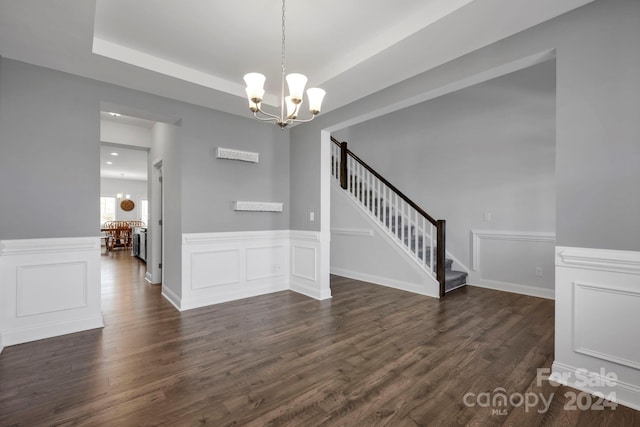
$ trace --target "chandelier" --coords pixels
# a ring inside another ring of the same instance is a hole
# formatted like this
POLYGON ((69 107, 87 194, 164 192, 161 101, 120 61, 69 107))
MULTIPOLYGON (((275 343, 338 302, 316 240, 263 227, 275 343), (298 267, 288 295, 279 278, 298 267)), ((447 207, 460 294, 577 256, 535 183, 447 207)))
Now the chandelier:
POLYGON ((249 103, 249 108, 253 113, 255 118, 262 121, 272 121, 282 128, 295 122, 307 122, 312 120, 316 115, 320 113, 322 101, 325 95, 325 90, 318 88, 310 88, 306 91, 311 115, 309 119, 297 119, 303 102, 303 92, 308 79, 303 74, 293 73, 286 75, 285 62, 285 0, 282 0, 281 80, 280 115, 272 114, 263 110, 262 102, 265 91, 264 84, 266 79, 264 75, 259 73, 249 73, 244 76, 244 80, 247 86, 246 91, 249 103), (285 79, 289 89, 289 96, 285 97, 285 79))

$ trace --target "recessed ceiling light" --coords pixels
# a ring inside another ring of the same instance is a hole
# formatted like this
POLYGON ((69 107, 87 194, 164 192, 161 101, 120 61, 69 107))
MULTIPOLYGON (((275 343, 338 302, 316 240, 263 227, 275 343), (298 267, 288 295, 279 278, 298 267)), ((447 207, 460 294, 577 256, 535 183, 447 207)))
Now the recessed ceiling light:
POLYGON ((120 155, 116 152, 111 152, 110 155, 113 156, 117 156, 120 155))
POLYGON ((104 162, 108 165, 112 165, 114 163, 110 161, 106 161, 108 162, 104 162))
POLYGON ((107 114, 109 114, 113 117, 120 117, 121 115, 121 114, 114 112, 110 112, 107 114))

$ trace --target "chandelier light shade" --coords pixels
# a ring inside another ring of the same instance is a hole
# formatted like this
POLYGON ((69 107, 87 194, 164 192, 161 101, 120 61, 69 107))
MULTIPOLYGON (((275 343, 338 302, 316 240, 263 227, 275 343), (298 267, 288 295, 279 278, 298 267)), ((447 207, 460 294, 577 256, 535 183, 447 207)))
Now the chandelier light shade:
POLYGON ((252 72, 245 75, 244 80, 246 84, 246 92, 249 104, 249 108, 253 113, 255 118, 262 121, 271 121, 283 128, 295 122, 309 122, 321 111, 321 106, 326 92, 319 88, 310 88, 306 91, 309 108, 311 115, 309 119, 297 119, 303 102, 304 90, 308 80, 305 75, 297 73, 286 74, 285 61, 285 0, 282 0, 282 44, 281 67, 281 84, 280 115, 270 113, 263 110, 262 103, 265 93, 264 86, 266 79, 263 74, 252 72), (289 90, 289 96, 285 96, 285 80, 289 90))

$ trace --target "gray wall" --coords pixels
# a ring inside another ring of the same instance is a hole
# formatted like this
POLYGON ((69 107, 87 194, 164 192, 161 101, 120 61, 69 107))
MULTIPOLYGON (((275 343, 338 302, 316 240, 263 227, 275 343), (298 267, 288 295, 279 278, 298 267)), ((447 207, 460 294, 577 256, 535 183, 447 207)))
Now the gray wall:
POLYGON ((0 63, 0 190, 0 239, 71 237, 98 235, 100 177, 99 130, 98 101, 86 96, 94 91, 94 82, 69 75, 1 58, 0 63))
POLYGON ((180 142, 182 184, 181 200, 170 200, 182 210, 180 229, 184 232, 237 231, 260 228, 285 229, 289 227, 288 211, 278 214, 249 214, 232 212, 231 201, 237 198, 251 198, 282 201, 287 205, 289 192, 287 147, 289 143, 288 132, 277 132, 271 127, 243 118, 15 61, 2 58, 0 80, 0 190, 3 200, 0 206, 0 239, 23 238, 42 238, 98 235, 96 219, 99 215, 99 180, 100 104, 107 103, 175 119, 182 119, 180 142), (219 145, 260 151, 264 160, 249 173, 246 164, 217 161, 209 156, 209 149, 219 145))
MULTIPOLYGON (((339 140, 346 140, 353 151, 434 217, 447 219, 447 248, 464 264, 470 268, 470 229, 555 232, 555 60, 542 63, 345 129, 335 133, 339 140), (484 213, 490 213, 490 221, 485 221, 484 213)), ((527 271, 513 272, 511 276, 520 277, 515 283, 524 283, 527 276, 534 277, 535 268, 531 266, 527 271)), ((486 272, 488 277, 505 280, 498 272, 486 272)), ((553 247, 549 247, 549 259, 553 262, 553 247)), ((553 276, 547 275, 551 285, 553 276)))
POLYGON ((183 170, 183 232, 289 229, 289 132, 272 125, 233 116, 213 115, 205 109, 182 120, 181 137, 191 142, 182 146, 183 170), (265 212, 237 212, 232 209, 234 200, 274 202, 284 202, 283 213, 265 212), (259 163, 253 163, 215 158, 215 147, 232 148, 260 153, 259 163), (197 205, 197 210, 188 207, 197 205), (191 126, 194 121, 200 125, 191 126))
POLYGON ((148 248, 147 271, 151 276, 151 281, 155 283, 162 282, 163 287, 167 287, 180 298, 182 287, 181 275, 182 269, 182 227, 177 225, 182 223, 183 204, 175 202, 182 200, 182 159, 181 155, 182 135, 182 127, 157 121, 152 128, 152 145, 149 156, 150 160, 148 167, 149 189, 154 198, 151 202, 152 208, 150 214, 151 218, 148 230, 148 248), (162 161, 162 187, 160 187, 158 179, 159 175, 156 165, 158 161, 162 161), (162 188, 162 197, 157 197, 160 188, 162 188), (157 266, 163 262, 162 273, 157 266), (158 226, 160 217, 164 226, 158 226))
MULTIPOLYGON (((588 5, 455 60, 332 112, 319 116, 317 121, 292 129, 291 210, 291 227, 317 231, 320 222, 308 223, 307 206, 319 206, 319 168, 309 159, 319 160, 319 133, 321 129, 338 129, 368 115, 414 96, 461 81, 528 56, 555 49, 557 60, 556 103, 556 228, 558 245, 629 250, 640 250, 640 224, 637 220, 640 209, 640 146, 638 142, 640 135, 640 104, 637 100, 640 96, 640 57, 637 53, 637 43, 640 38, 640 2, 632 0, 598 0, 588 5)), ((472 4, 458 13, 440 20, 437 25, 460 27, 476 13, 472 4)))

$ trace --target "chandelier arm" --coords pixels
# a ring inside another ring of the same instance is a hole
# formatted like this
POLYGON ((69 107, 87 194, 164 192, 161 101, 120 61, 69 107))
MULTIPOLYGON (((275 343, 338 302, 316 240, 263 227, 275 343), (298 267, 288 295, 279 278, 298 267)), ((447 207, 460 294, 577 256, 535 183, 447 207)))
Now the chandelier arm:
POLYGON ((269 122, 278 121, 279 119, 274 116, 272 117, 262 118, 264 117, 259 117, 257 114, 257 112, 254 112, 254 118, 260 121, 269 122))
POLYGON ((316 116, 317 115, 313 115, 308 119, 291 119, 291 122, 294 123, 303 123, 313 121, 316 116))
POLYGON ((258 111, 254 112, 254 116, 259 119, 260 119, 257 115, 258 112, 261 113, 266 116, 276 120, 278 121, 282 121, 282 118, 279 116, 269 113, 265 111, 260 108, 258 108, 258 111))

